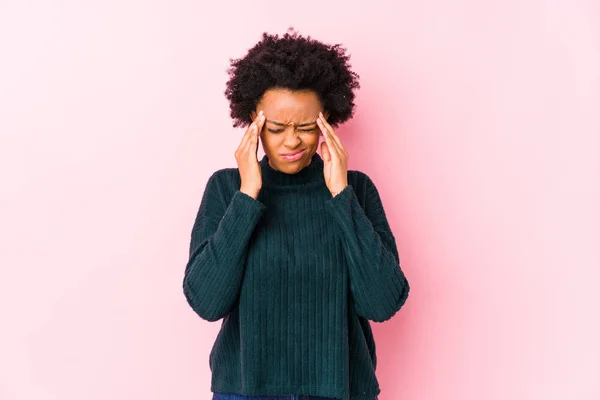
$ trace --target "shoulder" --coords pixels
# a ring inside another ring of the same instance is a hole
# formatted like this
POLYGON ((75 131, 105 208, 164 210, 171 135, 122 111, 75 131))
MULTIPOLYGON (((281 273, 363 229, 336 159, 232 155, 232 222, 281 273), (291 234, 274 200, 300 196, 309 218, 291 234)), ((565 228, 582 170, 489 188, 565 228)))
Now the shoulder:
POLYGON ((379 197, 377 189, 371 177, 364 172, 356 170, 348 170, 348 183, 353 189, 357 197, 362 204, 366 202, 367 198, 374 194, 379 197))
POLYGON ((239 168, 222 168, 212 173, 207 182, 207 186, 210 184, 217 184, 226 183, 231 180, 240 179, 239 168))
POLYGON ((224 168, 215 171, 211 174, 206 183, 205 189, 205 193, 218 195, 223 201, 228 201, 239 188, 241 181, 239 170, 238 168, 224 168))
POLYGON ((371 177, 364 172, 357 170, 348 170, 348 183, 353 186, 354 189, 360 189, 364 190, 376 186, 371 178, 371 177))

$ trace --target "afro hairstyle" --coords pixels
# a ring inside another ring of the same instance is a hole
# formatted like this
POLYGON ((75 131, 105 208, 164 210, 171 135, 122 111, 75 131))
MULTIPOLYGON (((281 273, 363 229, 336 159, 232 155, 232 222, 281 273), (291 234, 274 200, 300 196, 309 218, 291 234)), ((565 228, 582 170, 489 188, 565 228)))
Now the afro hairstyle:
POLYGON ((230 105, 230 113, 234 127, 243 127, 252 123, 250 113, 255 110, 264 93, 269 89, 310 90, 315 92, 323 105, 323 109, 329 112, 328 123, 334 127, 350 119, 354 112, 354 89, 361 88, 358 81, 359 75, 351 71, 349 61, 350 57, 340 44, 328 45, 313 39, 309 36, 305 37, 298 34, 292 27, 281 37, 264 32, 261 40, 242 58, 230 59, 231 65, 227 71, 229 75, 225 93, 230 105))

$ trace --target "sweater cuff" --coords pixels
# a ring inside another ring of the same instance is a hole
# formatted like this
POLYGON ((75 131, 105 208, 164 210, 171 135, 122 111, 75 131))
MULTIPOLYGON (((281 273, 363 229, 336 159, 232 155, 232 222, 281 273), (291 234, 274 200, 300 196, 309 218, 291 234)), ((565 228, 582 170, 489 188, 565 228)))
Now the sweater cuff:
POLYGON ((237 224, 241 223, 247 227, 251 226, 253 228, 257 221, 267 207, 263 203, 244 193, 238 190, 233 196, 223 218, 223 219, 232 223, 233 224, 237 224))
POLYGON ((329 200, 327 201, 327 205, 331 207, 338 207, 343 206, 352 202, 354 196, 356 197, 355 193, 351 185, 347 185, 343 190, 329 200))
POLYGON ((367 217, 357 198, 356 193, 351 185, 348 185, 347 187, 335 196, 326 202, 326 206, 334 216, 343 232, 348 233, 356 234, 356 231, 365 232, 374 230, 371 222, 367 217))

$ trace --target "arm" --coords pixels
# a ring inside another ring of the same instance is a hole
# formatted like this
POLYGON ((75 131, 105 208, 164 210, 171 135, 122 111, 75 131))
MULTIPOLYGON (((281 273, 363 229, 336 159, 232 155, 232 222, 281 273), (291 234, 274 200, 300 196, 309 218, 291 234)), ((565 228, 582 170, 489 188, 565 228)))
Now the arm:
POLYGON ((349 185, 327 203, 329 211, 334 215, 340 234, 349 269, 350 288, 357 314, 373 321, 382 322, 392 317, 402 306, 408 297, 409 285, 399 265, 399 258, 394 237, 390 229, 377 189, 368 176, 361 174, 363 178, 360 183, 364 189, 364 210, 359 202, 354 188, 349 185))
POLYGON ((228 314, 238 298, 244 271, 247 248, 251 235, 265 208, 264 204, 237 190, 227 205, 220 192, 219 177, 220 173, 218 172, 211 176, 207 184, 191 234, 189 257, 183 281, 183 290, 188 303, 200 317, 209 321, 215 321, 228 314))

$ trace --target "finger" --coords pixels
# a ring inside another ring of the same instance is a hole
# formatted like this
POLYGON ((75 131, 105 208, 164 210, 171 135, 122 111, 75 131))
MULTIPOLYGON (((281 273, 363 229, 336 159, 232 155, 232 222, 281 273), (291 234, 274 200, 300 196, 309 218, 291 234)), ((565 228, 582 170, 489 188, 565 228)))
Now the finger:
POLYGON ((322 113, 320 113, 320 119, 322 123, 332 139, 332 141, 336 144, 336 148, 338 151, 340 155, 345 155, 346 151, 341 141, 331 126, 326 120, 322 113))
POLYGON ((257 126, 257 134, 259 134, 261 133, 265 123, 266 119, 266 118, 262 110, 260 110, 255 120, 255 122, 257 126))
POLYGON ((248 158, 249 159, 253 161, 257 159, 258 143, 258 136, 256 133, 257 129, 255 125, 248 139, 245 143, 244 153, 248 158))
POLYGON ((248 143, 250 139, 254 134, 256 128, 256 124, 254 122, 250 124, 241 140, 238 150, 244 150, 248 147, 248 143))
POLYGON ((345 151, 344 147, 341 141, 337 135, 336 134, 334 130, 331 126, 327 121, 323 115, 321 111, 319 115, 321 120, 321 121, 331 135, 338 146, 339 150, 345 151))
POLYGON ((321 147, 321 152, 323 161, 326 162, 326 163, 331 161, 331 156, 329 151, 328 146, 326 142, 322 142, 321 147))
POLYGON ((251 148, 250 150, 251 156, 250 156, 253 162, 258 162, 258 146, 260 135, 260 130, 261 129, 257 128, 257 133, 251 137, 251 148))
POLYGON ((332 158, 339 159, 340 156, 339 151, 337 144, 333 139, 330 133, 330 132, 325 126, 320 119, 318 117, 317 122, 318 124, 323 133, 323 135, 325 138, 326 142, 328 145, 328 149, 330 154, 332 158))
POLYGON ((253 160, 258 160, 258 146, 260 135, 266 120, 266 118, 262 110, 260 110, 258 115, 255 121, 256 127, 254 134, 252 138, 252 146, 253 160))
POLYGON ((257 136, 261 130, 264 124, 265 120, 265 116, 261 110, 250 125, 246 131, 244 137, 243 137, 239 147, 241 149, 246 149, 248 146, 250 140, 253 136, 257 136))

